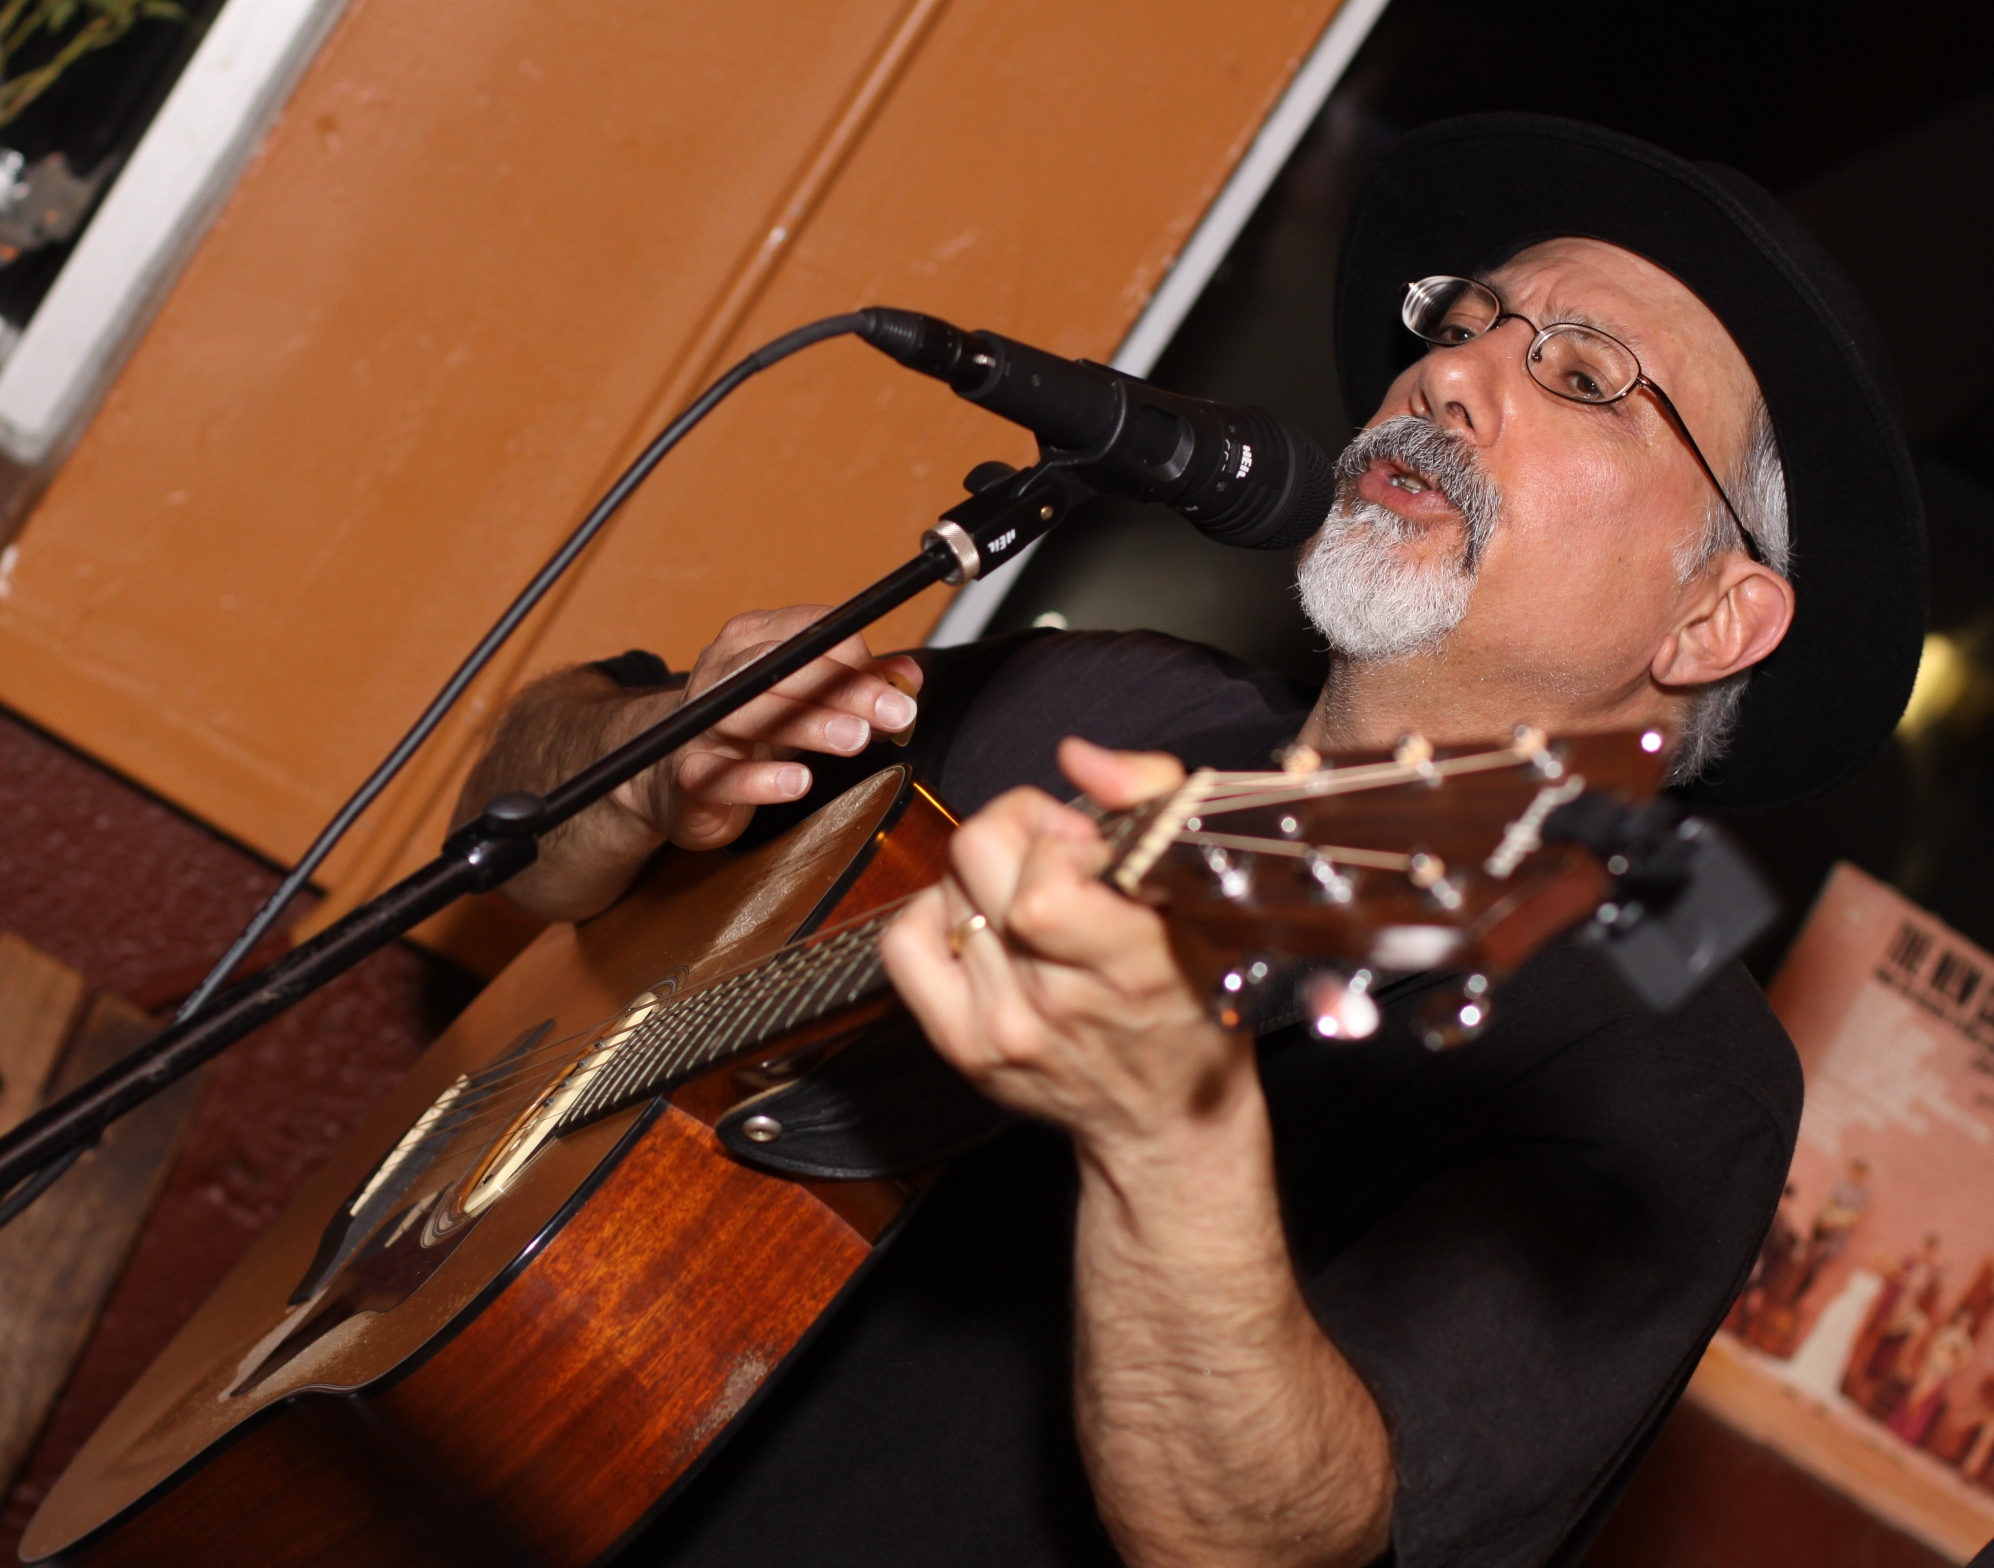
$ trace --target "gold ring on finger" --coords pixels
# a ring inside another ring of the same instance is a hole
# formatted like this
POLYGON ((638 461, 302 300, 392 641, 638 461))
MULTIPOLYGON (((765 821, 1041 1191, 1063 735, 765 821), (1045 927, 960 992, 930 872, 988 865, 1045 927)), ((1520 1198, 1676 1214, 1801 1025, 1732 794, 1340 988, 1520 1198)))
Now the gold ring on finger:
POLYGON ((985 914, 977 911, 956 924, 949 933, 948 944, 952 956, 959 958, 968 939, 973 933, 988 929, 990 922, 985 914))

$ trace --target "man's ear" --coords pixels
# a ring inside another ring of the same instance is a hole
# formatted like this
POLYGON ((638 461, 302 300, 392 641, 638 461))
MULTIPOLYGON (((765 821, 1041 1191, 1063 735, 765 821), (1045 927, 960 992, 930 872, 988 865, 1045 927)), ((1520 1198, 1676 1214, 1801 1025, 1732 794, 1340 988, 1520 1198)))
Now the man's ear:
POLYGON ((1676 687, 1698 686, 1727 677, 1764 659, 1779 645, 1791 623, 1796 599, 1789 580, 1769 568, 1751 561, 1742 551, 1731 551, 1697 582, 1686 596, 1678 624, 1657 649, 1649 673, 1661 685, 1676 687))

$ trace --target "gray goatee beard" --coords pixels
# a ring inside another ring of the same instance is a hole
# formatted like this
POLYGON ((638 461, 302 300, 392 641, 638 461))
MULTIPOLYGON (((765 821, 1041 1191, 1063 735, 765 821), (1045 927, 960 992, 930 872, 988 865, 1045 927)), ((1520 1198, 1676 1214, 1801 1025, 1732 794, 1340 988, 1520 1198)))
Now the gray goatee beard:
POLYGON ((1336 653, 1357 661, 1388 661, 1434 647, 1454 630, 1466 613, 1479 561, 1499 518, 1499 493, 1482 472, 1469 441, 1416 416, 1400 414, 1358 434, 1339 457, 1337 499, 1320 531, 1305 549, 1297 566, 1297 589, 1305 612, 1336 653), (1378 459, 1390 460, 1429 479, 1466 518, 1467 529, 1458 558, 1426 564, 1410 557, 1404 549, 1425 530, 1355 493, 1356 482, 1378 459))

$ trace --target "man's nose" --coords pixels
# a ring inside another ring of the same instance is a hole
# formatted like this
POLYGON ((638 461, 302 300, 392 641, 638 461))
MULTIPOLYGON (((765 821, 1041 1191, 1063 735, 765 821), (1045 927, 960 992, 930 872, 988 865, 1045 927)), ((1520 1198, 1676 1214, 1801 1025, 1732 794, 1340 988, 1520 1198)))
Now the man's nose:
POLYGON ((1479 447, 1491 446, 1500 435, 1508 397, 1514 394, 1509 381, 1524 374, 1516 334, 1523 324, 1508 319, 1464 344, 1433 348, 1420 360, 1412 391, 1412 411, 1443 428, 1463 434, 1479 447))

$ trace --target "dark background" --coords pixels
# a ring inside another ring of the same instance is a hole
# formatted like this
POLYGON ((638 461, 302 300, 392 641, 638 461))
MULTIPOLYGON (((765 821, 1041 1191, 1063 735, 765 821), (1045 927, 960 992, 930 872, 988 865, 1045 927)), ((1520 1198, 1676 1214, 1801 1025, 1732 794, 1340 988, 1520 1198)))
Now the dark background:
MULTIPOLYGON (((1732 821, 1780 890, 1786 916, 1753 955, 1762 974, 1775 964, 1833 861, 1852 859, 1988 946, 1994 939, 1994 412, 1994 254, 1994 5, 1944 0, 1890 6, 1692 3, 1603 6, 1556 0, 1488 5, 1456 0, 1395 0, 1153 373, 1159 383, 1195 394, 1268 406, 1337 448, 1352 426, 1335 381, 1330 315, 1337 255, 1350 202, 1372 162, 1399 134, 1436 118, 1499 109, 1555 113, 1607 124, 1696 159, 1721 159, 1763 182, 1809 227, 1848 272, 1876 315, 1893 357, 1929 513, 1934 631, 1948 639, 1952 679, 1858 778, 1818 803, 1732 821)), ((1293 599, 1289 558, 1213 546, 1164 509, 1100 501, 1043 544, 997 611, 992 633, 1059 616, 1071 628, 1157 627, 1319 680, 1327 660, 1293 599)))

